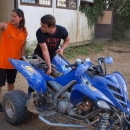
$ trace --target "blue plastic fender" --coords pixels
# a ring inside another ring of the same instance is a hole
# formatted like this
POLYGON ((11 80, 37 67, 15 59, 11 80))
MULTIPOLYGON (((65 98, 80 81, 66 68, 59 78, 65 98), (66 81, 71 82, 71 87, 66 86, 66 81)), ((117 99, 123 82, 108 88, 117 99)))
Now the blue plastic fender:
POLYGON ((47 89, 46 81, 45 80, 43 76, 41 76, 41 74, 28 62, 23 61, 19 60, 13 59, 10 58, 9 60, 11 63, 15 68, 17 70, 26 78, 30 87, 35 90, 39 93, 45 93, 47 89))
POLYGON ((126 83, 124 79, 123 78, 120 73, 116 72, 114 72, 114 73, 106 75, 105 77, 96 76, 93 78, 94 84, 95 87, 110 99, 117 108, 126 113, 130 115, 129 111, 126 106, 127 106, 128 102, 127 104, 128 95, 126 83))
POLYGON ((66 74, 70 72, 71 71, 71 67, 66 68, 65 65, 71 64, 62 57, 57 54, 54 58, 53 57, 52 64, 54 64, 56 68, 56 69, 64 74, 66 74))
POLYGON ((108 102, 114 106, 115 106, 106 96, 97 89, 91 85, 80 84, 76 84, 72 89, 70 100, 72 104, 76 105, 84 101, 84 98, 88 97, 93 100, 97 102, 99 99, 104 101, 108 102))

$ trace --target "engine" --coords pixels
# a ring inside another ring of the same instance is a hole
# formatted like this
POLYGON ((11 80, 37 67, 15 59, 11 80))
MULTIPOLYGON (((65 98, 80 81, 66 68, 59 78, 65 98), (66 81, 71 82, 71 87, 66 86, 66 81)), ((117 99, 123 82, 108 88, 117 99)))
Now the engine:
POLYGON ((58 106, 59 113, 60 112, 65 114, 69 113, 67 114, 72 113, 73 110, 73 113, 77 113, 77 111, 80 115, 80 113, 89 111, 91 108, 92 110, 92 102, 88 99, 87 99, 80 104, 78 106, 78 112, 77 109, 72 110, 72 108, 74 108, 73 104, 70 103, 70 92, 66 92, 62 94, 59 101, 58 106), (79 111, 80 109, 80 112, 79 111))
POLYGON ((70 101, 70 92, 66 92, 62 94, 59 101, 58 105, 58 109, 60 112, 66 114, 64 113, 68 113, 68 110, 72 108, 73 108, 73 104, 72 104, 68 101, 70 101))

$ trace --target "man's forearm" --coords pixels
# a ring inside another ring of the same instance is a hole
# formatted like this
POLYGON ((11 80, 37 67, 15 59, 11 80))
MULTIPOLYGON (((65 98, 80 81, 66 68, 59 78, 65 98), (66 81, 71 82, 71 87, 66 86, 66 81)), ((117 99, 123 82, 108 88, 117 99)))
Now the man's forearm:
POLYGON ((69 36, 66 40, 65 39, 61 48, 62 49, 64 50, 69 44, 70 43, 70 39, 69 36))
POLYGON ((43 56, 46 63, 49 69, 50 68, 51 68, 50 56, 49 56, 48 52, 42 51, 43 56))

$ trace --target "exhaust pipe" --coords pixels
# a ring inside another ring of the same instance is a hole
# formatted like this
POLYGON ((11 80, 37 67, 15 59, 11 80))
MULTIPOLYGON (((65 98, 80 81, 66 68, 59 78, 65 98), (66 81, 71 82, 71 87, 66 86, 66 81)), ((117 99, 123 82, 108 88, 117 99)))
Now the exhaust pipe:
POLYGON ((39 115, 39 117, 38 115, 39 119, 45 123, 50 126, 63 127, 67 127, 76 128, 80 128, 89 127, 91 125, 80 125, 72 124, 68 124, 56 123, 52 123, 44 118, 43 116, 39 115))

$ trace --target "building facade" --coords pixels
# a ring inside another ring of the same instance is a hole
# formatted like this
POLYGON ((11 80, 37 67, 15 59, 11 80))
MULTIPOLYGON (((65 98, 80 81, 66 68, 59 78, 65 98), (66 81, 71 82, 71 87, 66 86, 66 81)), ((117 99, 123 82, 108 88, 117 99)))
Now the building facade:
POLYGON ((49 14, 53 15, 56 19, 56 24, 61 25, 67 28, 68 31, 71 39, 70 43, 81 42, 85 41, 90 40, 91 31, 89 30, 87 22, 87 17, 79 11, 80 1, 81 0, 0 0, 0 22, 5 21, 9 21, 11 12, 14 8, 19 8, 23 10, 25 15, 26 25, 28 32, 28 42, 31 43, 36 40, 36 31, 40 26, 40 20, 43 15, 49 14))

